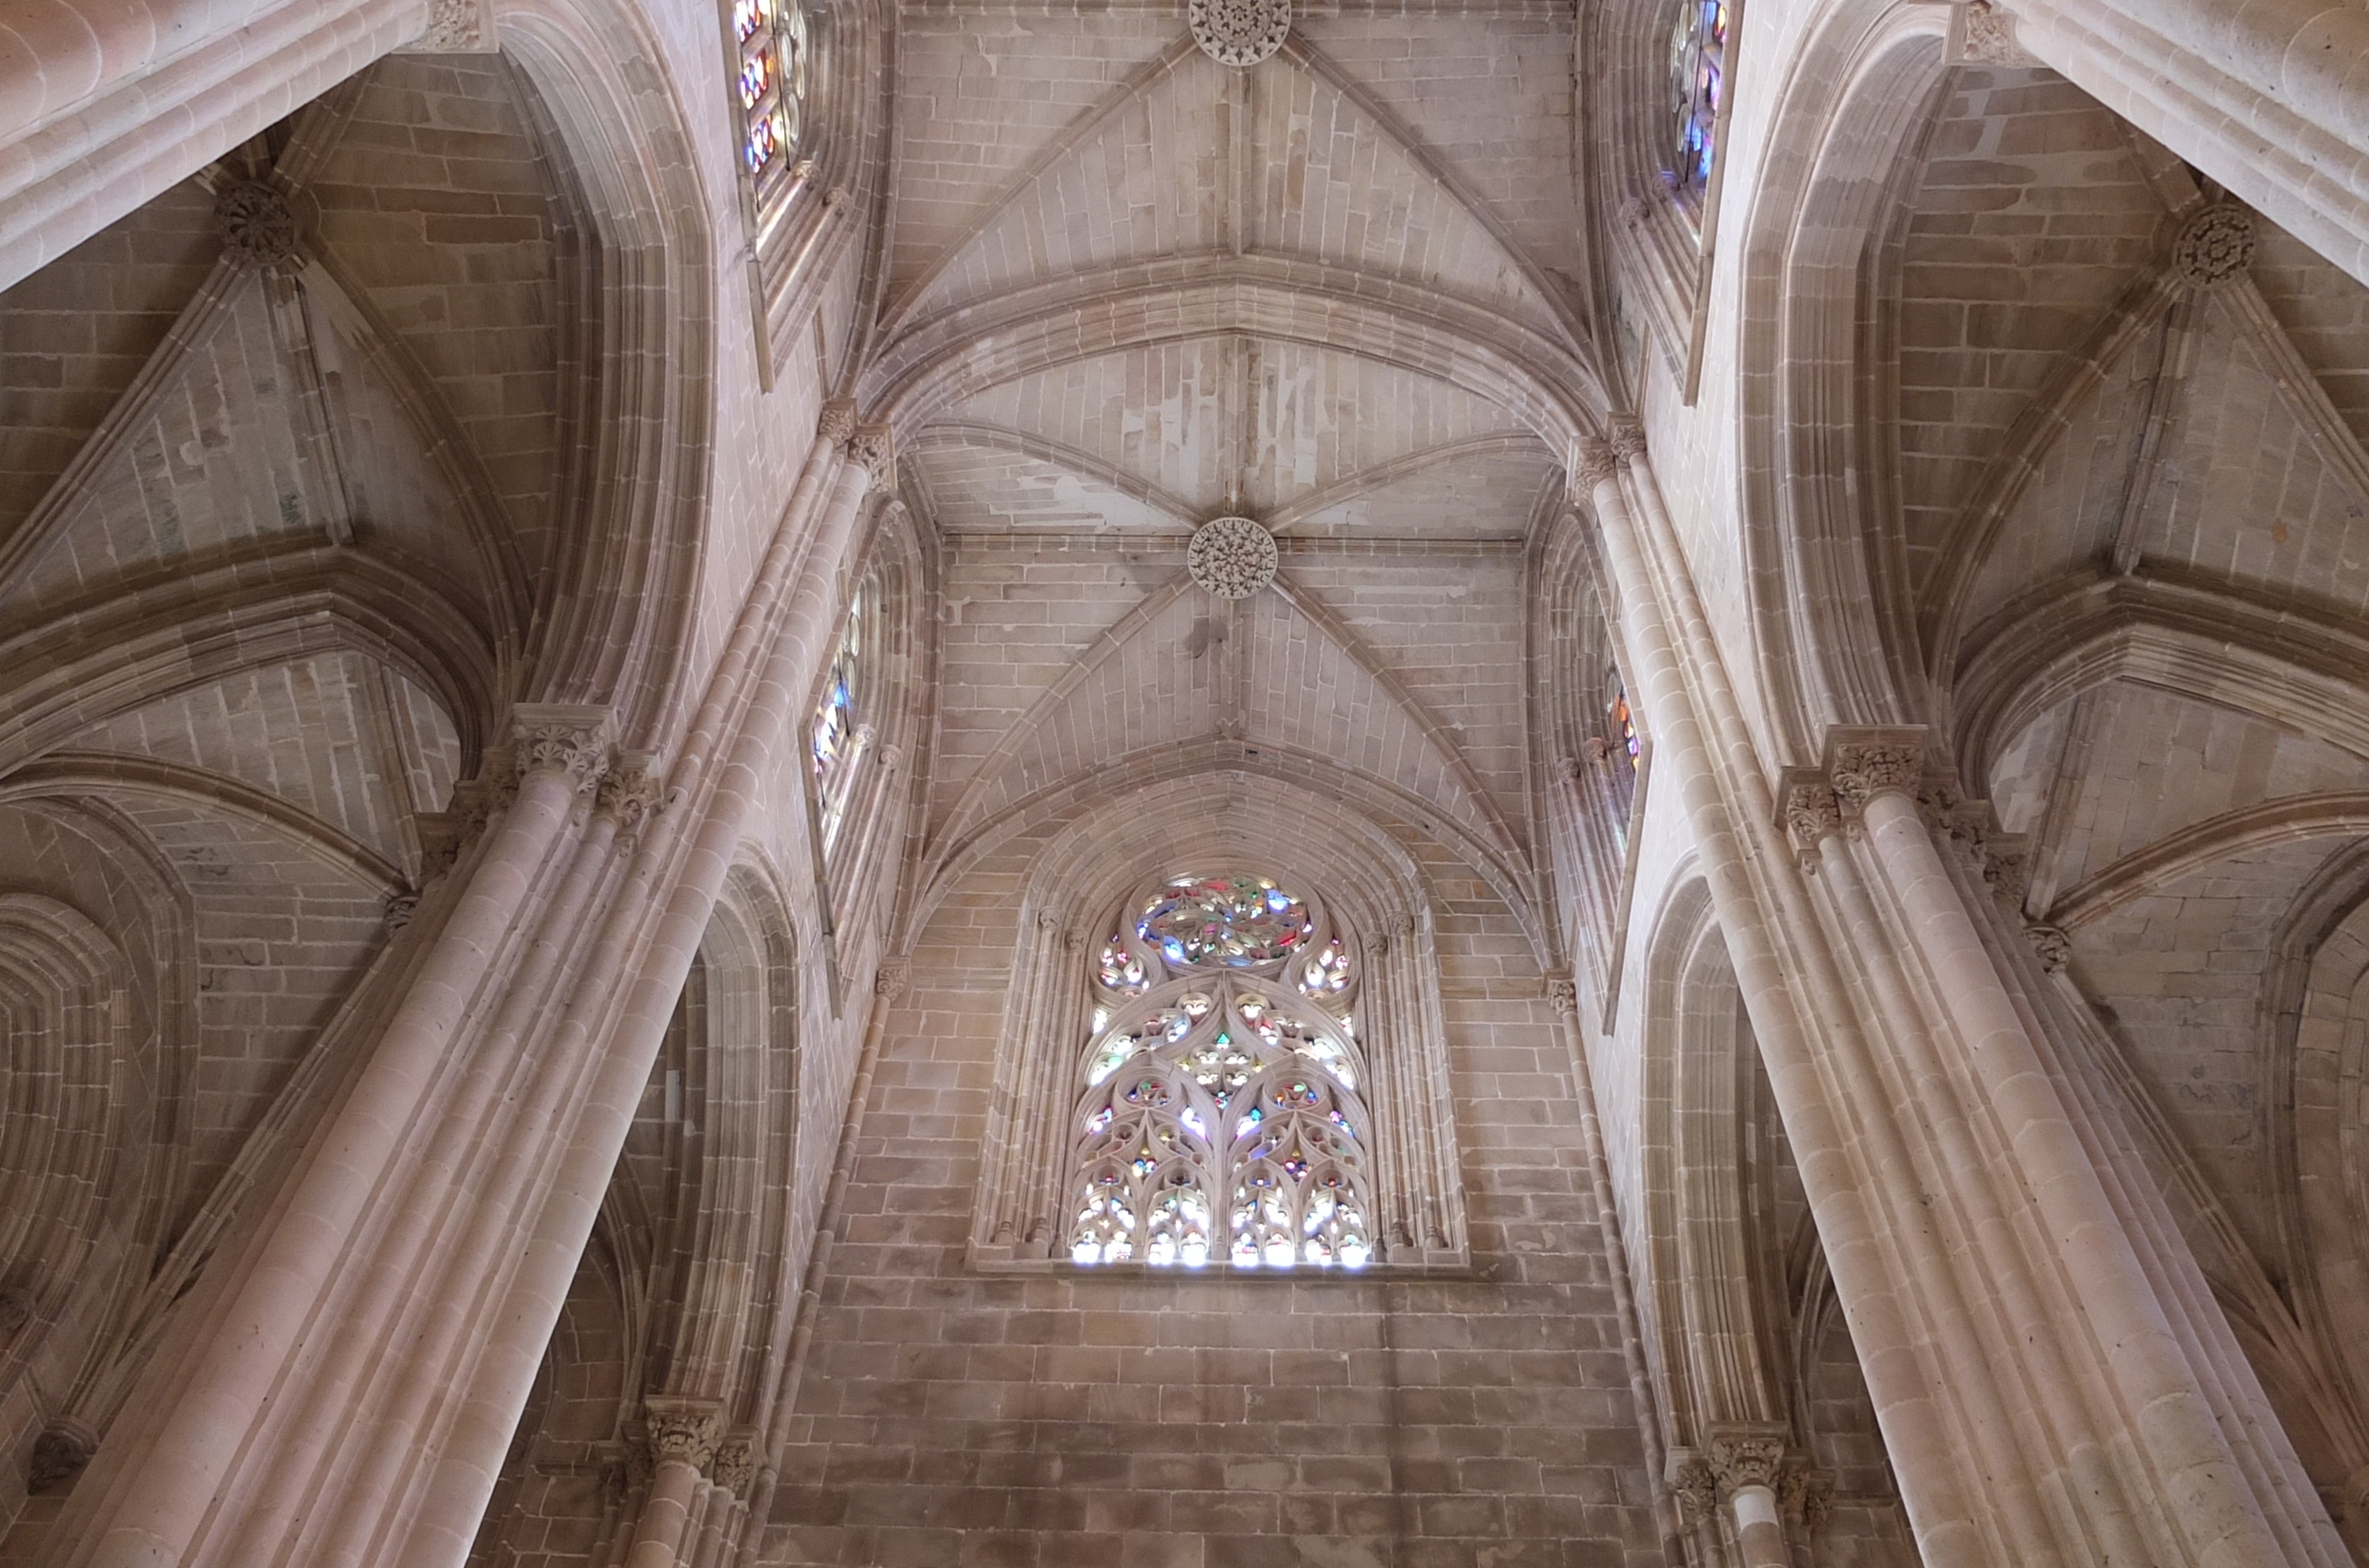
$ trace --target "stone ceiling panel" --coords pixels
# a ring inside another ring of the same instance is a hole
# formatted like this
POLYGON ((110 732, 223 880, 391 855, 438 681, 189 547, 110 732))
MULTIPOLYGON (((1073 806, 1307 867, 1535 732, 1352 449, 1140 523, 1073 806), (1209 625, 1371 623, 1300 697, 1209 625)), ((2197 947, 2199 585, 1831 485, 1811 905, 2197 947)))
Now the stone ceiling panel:
POLYGON ((6 335, 0 338, 0 540, 24 519, 137 375, 200 285, 222 246, 213 221, 213 198, 193 179, 182 182, 0 295, 6 335))
POLYGON ((1014 450, 1013 439, 1000 441, 990 435, 951 435, 935 431, 900 454, 900 463, 913 465, 932 503, 932 514, 939 529, 949 533, 1040 530, 1184 534, 1193 521, 1065 466, 1014 450))
MULTIPOLYGON (((1243 509, 1259 516, 1319 497, 1376 469, 1445 443, 1522 433, 1503 409, 1443 383, 1367 360, 1299 345, 1225 336, 1171 344, 1076 362, 978 394, 956 407, 956 418, 1030 433, 1074 450, 1187 503, 1198 518, 1243 509)), ((1518 514, 1485 527, 1517 533, 1527 525, 1528 495, 1518 514)), ((1468 518, 1459 528, 1485 526, 1468 518)))
POLYGON ((899 19, 898 194, 888 298, 899 300, 975 226, 1025 167, 1136 71, 1176 41, 1182 33, 1181 8, 1049 14, 967 6, 906 10, 899 19))
POLYGON ((395 56, 382 60, 363 80, 354 115, 312 182, 323 248, 424 368, 477 452, 530 563, 546 557, 559 455, 560 287, 555 270, 566 205, 519 95, 522 80, 497 56, 395 56))

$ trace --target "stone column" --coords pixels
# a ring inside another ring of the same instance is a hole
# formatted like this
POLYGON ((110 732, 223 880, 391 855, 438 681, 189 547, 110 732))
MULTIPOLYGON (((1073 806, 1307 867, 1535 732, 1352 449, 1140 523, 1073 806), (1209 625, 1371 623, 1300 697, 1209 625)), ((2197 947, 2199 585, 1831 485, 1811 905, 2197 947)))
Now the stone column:
POLYGON ((590 972, 629 974, 624 992, 600 990, 570 1001, 545 1049, 591 1063, 544 1150, 543 1200, 532 1214, 517 1266, 477 1347, 464 1405, 418 1509, 420 1538, 400 1561, 423 1568, 464 1559, 637 1109, 641 1093, 709 918, 759 803, 781 771, 799 768, 798 736, 835 623, 838 577, 874 475, 893 473, 893 447, 884 426, 856 427, 842 406, 828 411, 816 462, 832 476, 816 485, 823 504, 809 536, 778 538, 743 618, 750 650, 764 656, 748 668, 736 701, 712 693, 693 725, 693 736, 731 736, 723 762, 704 786, 690 758, 667 782, 668 818, 692 814, 687 843, 653 835, 617 897, 617 915, 591 945, 590 972), (844 463, 831 440, 835 424, 846 432, 844 463), (786 604, 769 595, 796 581, 786 604))
MULTIPOLYGON (((430 30, 432 12, 476 20, 477 4, 442 0, 281 0, 277 4, 227 6, 199 0, 56 0, 43 7, 16 7, 15 48, 0 52, 0 289, 14 283, 392 50, 430 30)), ((486 47, 489 37, 474 43, 450 39, 447 47, 486 47)))
POLYGON ((1740 1550, 1744 1568, 1791 1568, 1776 1489, 1784 1455, 1783 1438, 1766 1435, 1720 1435, 1711 1439, 1706 1457, 1722 1506, 1740 1550))
POLYGON ((2028 50, 2362 281, 2369 282, 2369 101, 2362 90, 2363 62, 2369 60, 2369 15, 2355 6, 2312 0, 2013 0, 2009 5, 1973 5, 1971 52, 2028 50))
POLYGON ((483 1020, 486 990, 500 964, 542 913, 532 895, 554 875, 580 798, 604 769, 610 736, 607 709, 521 709, 516 794, 454 875, 464 879, 359 1072, 304 1148, 246 1254, 217 1260, 223 1291, 176 1344, 177 1365, 156 1367, 148 1380, 156 1402, 97 1489, 77 1489, 70 1539, 80 1538, 74 1561, 110 1565, 195 1561, 246 1531, 251 1515, 223 1516, 223 1493, 268 1494, 281 1459, 305 1459, 303 1448, 284 1454, 268 1436, 285 1433, 278 1402, 306 1384, 307 1358, 324 1334, 318 1316, 339 1277, 353 1278, 355 1245, 397 1218, 380 1210, 385 1186, 413 1164, 426 1117, 450 1090, 454 1041, 483 1020))
POLYGON ((691 1514, 723 1433, 721 1408, 715 1401, 652 1395, 644 1402, 654 1467, 650 1485, 625 1562, 625 1568, 675 1568, 683 1561, 691 1514))
MULTIPOLYGON (((1930 835, 1917 795, 1924 768, 1921 749, 1896 741, 1838 745, 1830 764, 1835 791, 1844 807, 1860 816, 1886 890, 1906 919, 1900 934, 1912 944, 1951 1024, 1954 1049, 1933 1087, 1946 1091, 1954 1077, 1983 1107, 2016 1172, 2013 1187, 2034 1210, 2028 1224, 2050 1242, 2074 1309, 2036 1326, 2054 1340, 2037 1352, 2094 1365, 2090 1377, 2111 1402, 2106 1411, 2061 1410, 2056 1423, 2077 1451, 2089 1424, 2103 1419, 2098 1441, 2132 1444, 2141 1473, 2140 1506, 2159 1509, 2198 1561, 2286 1561, 2158 1297, 2067 1106, 2059 1094, 1930 835)), ((2112 1507, 2108 1494, 2093 1494, 2093 1504, 2112 1507)))
MULTIPOLYGON (((1835 1104, 1819 1065, 1835 1043, 1813 1044, 1810 1029, 1745 856, 1698 706, 1688 663, 1681 658, 1654 564, 1622 485, 1624 464, 1642 464, 1642 444, 1625 428, 1621 453, 1604 441, 1584 446, 1575 477, 1590 498, 1617 602, 1606 606, 1623 640, 1637 702, 1654 735, 1656 786, 1675 792, 1687 818, 1839 1292, 1848 1304, 1865 1376, 1916 1523, 1919 1549, 1929 1568, 1989 1562, 1986 1538, 1961 1481, 1964 1427, 1950 1408, 1957 1381, 1940 1374, 1916 1298, 1917 1286, 1947 1270, 1929 1235, 1908 1232, 1907 1244, 1929 1255, 1906 1259, 1879 1196, 1861 1185, 1854 1148, 1898 1171, 1901 1191, 1917 1190, 1904 1155, 1875 1139, 1856 1137, 1848 1108, 1835 1104)), ((1725 744, 1750 746, 1731 723, 1725 744)))

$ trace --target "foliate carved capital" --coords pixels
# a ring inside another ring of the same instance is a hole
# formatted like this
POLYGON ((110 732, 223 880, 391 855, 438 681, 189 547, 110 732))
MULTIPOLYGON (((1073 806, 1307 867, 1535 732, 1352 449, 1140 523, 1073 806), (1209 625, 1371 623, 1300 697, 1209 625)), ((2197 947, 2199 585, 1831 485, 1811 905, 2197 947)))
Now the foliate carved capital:
POLYGON ((1785 826, 1796 851, 1806 864, 1815 862, 1822 841, 1842 829, 1843 810, 1835 788, 1822 779, 1803 779, 1791 784, 1787 789, 1784 807, 1785 826))
POLYGON ((1608 432, 1608 441, 1614 455, 1624 463, 1642 460, 1646 454, 1646 437, 1642 422, 1632 417, 1617 417, 1610 421, 1608 432))
POLYGON ((1830 1512, 1835 1481, 1831 1473, 1811 1470, 1804 1461, 1791 1460, 1780 1471, 1777 1490, 1780 1514, 1813 1534, 1822 1528, 1830 1512))
POLYGON ((910 960, 898 956, 882 961, 876 973, 874 983, 874 994, 882 1001, 894 1002, 904 993, 910 979, 910 960))
POLYGON ((883 490, 893 487, 896 482, 895 444, 890 428, 882 422, 859 426, 844 445, 850 460, 864 466, 870 473, 873 487, 883 490))
POLYGON ((1835 749, 1829 775, 1834 792, 1842 807, 1856 816, 1878 794, 1894 790, 1916 798, 1923 769, 1924 756, 1922 747, 1900 742, 1846 743, 1835 749))
POLYGON ((742 1429, 728 1435, 718 1443, 706 1471, 709 1480, 744 1500, 755 1469, 754 1434, 742 1429))
POLYGON ((1690 1522, 1712 1516, 1718 1501, 1718 1485, 1709 1460, 1701 1453, 1674 1448, 1668 1454, 1665 1480, 1690 1522))
POLYGON ((1575 980, 1568 975, 1550 975, 1546 982, 1546 995, 1554 1011, 1560 1015, 1570 1015, 1577 1012, 1578 1001, 1575 980))
POLYGON ((663 777, 654 752, 622 752, 600 781, 594 809, 596 815, 609 817, 616 822, 620 840, 635 841, 658 814, 663 806, 663 777))
POLYGON ((827 401, 822 406, 818 420, 818 434, 820 439, 835 445, 844 445, 853 436, 856 429, 856 406, 853 399, 841 398, 827 401))
POLYGON ((2069 934, 2060 927, 2043 923, 2029 923, 2024 928, 2024 934, 2045 972, 2055 973, 2067 967, 2072 951, 2069 934))
POLYGON ((2021 835, 1997 835, 1987 838, 1982 845, 1984 879, 1997 897, 2010 909, 2020 909, 2029 888, 2030 857, 2027 840, 2021 835))
POLYGON ((722 1436, 722 1413, 717 1402, 677 1396, 650 1396, 645 1400, 645 1413, 654 1456, 658 1463, 675 1460, 704 1471, 711 1462, 722 1436))
POLYGON ((612 710, 601 705, 533 704, 514 705, 512 746, 518 782, 544 772, 566 779, 579 795, 591 795, 607 771, 613 722, 612 710))
POLYGON ((1608 442, 1589 438, 1581 442, 1574 470, 1578 488, 1589 493, 1616 476, 1619 471, 1619 460, 1608 442))
POLYGON ((1758 1486, 1775 1490, 1786 1455, 1786 1444, 1781 1436, 1763 1435, 1722 1435, 1711 1438, 1706 1456, 1721 1497, 1726 1499, 1744 1487, 1758 1486))

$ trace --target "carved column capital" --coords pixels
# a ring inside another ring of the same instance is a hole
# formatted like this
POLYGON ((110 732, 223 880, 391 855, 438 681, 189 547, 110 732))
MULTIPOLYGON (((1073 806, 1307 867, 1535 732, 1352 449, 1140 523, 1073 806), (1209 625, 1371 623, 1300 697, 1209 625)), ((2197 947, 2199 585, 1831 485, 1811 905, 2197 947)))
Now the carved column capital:
POLYGON ((862 465, 870 473, 874 488, 883 490, 892 488, 896 483, 895 443, 891 429, 886 423, 867 423, 858 427, 846 443, 846 452, 850 460, 862 465))
POLYGON ((419 894, 416 892, 399 892, 389 896, 384 901, 383 908, 383 927, 390 936, 406 926, 415 916, 419 901, 419 894))
POLYGON ((1598 486, 1615 477, 1619 469, 1619 459, 1608 443, 1591 438, 1581 442, 1573 472, 1579 489, 1591 494, 1598 486))
POLYGON ((727 1435, 716 1446, 706 1470, 707 1476, 715 1483, 745 1500, 749 1482, 755 1471, 754 1433, 742 1428, 727 1435))
POLYGON ((1780 1515, 1813 1535, 1821 1529, 1830 1511, 1835 1481, 1831 1473, 1811 1470, 1806 1461, 1797 1457, 1788 1460, 1780 1472, 1777 1492, 1780 1515))
POLYGON ((2038 957, 2044 971, 2054 974, 2067 967, 2071 953, 2070 935, 2061 928, 2054 925, 2035 922, 2024 926, 2025 937, 2038 957))
POLYGON ((1843 808, 1856 817, 1875 795, 1891 790, 1917 799, 1924 764, 1924 749, 1920 743, 1905 738, 1870 738, 1847 740, 1832 745, 1827 773, 1835 794, 1843 808))
POLYGON ((521 704, 512 709, 512 749, 516 764, 515 778, 521 782, 538 773, 550 773, 568 781, 578 795, 592 795, 606 771, 613 732, 613 712, 606 706, 584 704, 521 704))
POLYGON ((722 1437, 722 1413, 718 1402, 681 1396, 652 1395, 645 1399, 645 1413, 655 1459, 661 1464, 672 1459, 705 1471, 722 1437))
POLYGON ((910 961, 902 956, 894 956, 882 961, 876 973, 874 983, 875 995, 883 1001, 893 1002, 904 993, 910 979, 910 961))
POLYGON ((1987 836, 1981 845, 1984 879, 2009 910, 2020 910, 2029 888, 2030 859, 2028 841, 2023 835, 1998 835, 1987 836))
POLYGON ((1708 1463, 1722 1499, 1730 1499, 1737 1490, 1751 1486, 1765 1487, 1774 1493, 1786 1454, 1786 1443, 1780 1436, 1756 1434, 1724 1434, 1712 1437, 1707 1450, 1708 1463))
POLYGON ((619 840, 630 842, 635 841, 663 806, 663 777, 655 754, 647 752, 621 752, 601 781, 595 800, 594 814, 609 817, 617 823, 619 840))
POLYGON ((1797 778, 1788 785, 1784 801, 1784 822, 1792 843, 1805 866, 1815 864, 1823 839, 1842 830, 1843 811, 1835 788, 1822 777, 1797 778))
POLYGON ((1619 416, 1610 420, 1608 430, 1608 442, 1614 455, 1623 463, 1642 461, 1646 456, 1646 438, 1642 423, 1632 416, 1619 416))
POLYGON ((853 399, 840 398, 827 401, 822 406, 818 420, 818 434, 820 439, 835 445, 843 445, 853 437, 856 429, 856 406, 853 399))
POLYGON ((1551 974, 1546 980, 1546 996, 1557 1015, 1568 1016, 1577 1012, 1578 1001, 1575 980, 1568 974, 1551 974))
POLYGON ((1712 1517, 1720 1494, 1711 1466, 1705 1456, 1694 1450, 1676 1448, 1668 1451, 1665 1479, 1690 1522, 1712 1517))

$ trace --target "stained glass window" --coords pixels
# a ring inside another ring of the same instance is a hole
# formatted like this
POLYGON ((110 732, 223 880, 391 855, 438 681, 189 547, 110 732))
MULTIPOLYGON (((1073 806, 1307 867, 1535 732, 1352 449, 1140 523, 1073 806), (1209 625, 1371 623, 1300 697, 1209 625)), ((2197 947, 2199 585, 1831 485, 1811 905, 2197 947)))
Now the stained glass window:
POLYGON ((809 750, 823 841, 828 848, 845 816, 865 732, 860 719, 864 689, 869 583, 858 589, 849 607, 837 649, 810 727, 809 750))
POLYGON ((732 0, 731 22, 739 67, 734 93, 741 112, 743 164, 754 181, 761 206, 786 183, 805 132, 804 114, 812 75, 811 41, 807 20, 797 0, 732 0))
POLYGON ((1617 669, 1606 673, 1601 748, 1608 773, 1613 825, 1616 837, 1625 847, 1628 821, 1635 792, 1642 744, 1633 713, 1627 699, 1624 684, 1617 669))
POLYGON ((1357 983, 1348 934, 1333 928, 1320 904, 1263 876, 1173 877, 1137 900, 1095 958, 1089 979, 1098 1000, 1075 1104, 1076 1167, 1069 1255, 1079 1264, 1360 1268, 1375 1258, 1363 1063, 1350 1019, 1357 983))
POLYGON ((1670 89, 1672 109, 1674 177, 1681 192, 1699 192, 1708 185, 1714 163, 1719 114, 1726 95, 1731 10, 1729 0, 1678 0, 1670 42, 1670 89))

